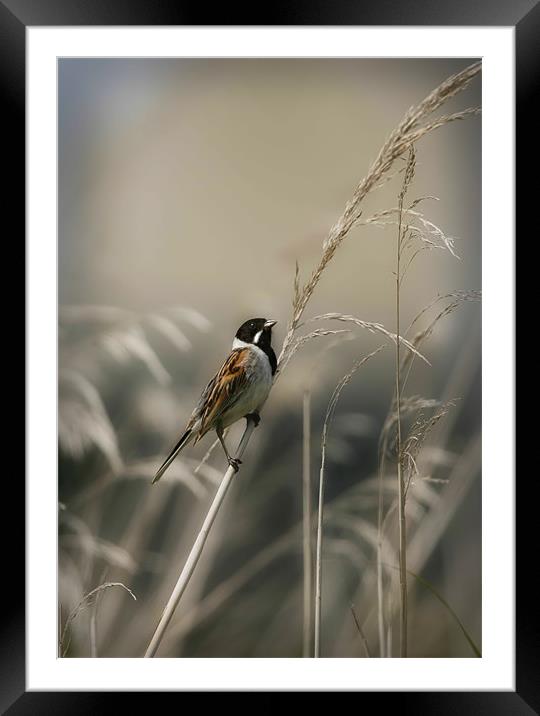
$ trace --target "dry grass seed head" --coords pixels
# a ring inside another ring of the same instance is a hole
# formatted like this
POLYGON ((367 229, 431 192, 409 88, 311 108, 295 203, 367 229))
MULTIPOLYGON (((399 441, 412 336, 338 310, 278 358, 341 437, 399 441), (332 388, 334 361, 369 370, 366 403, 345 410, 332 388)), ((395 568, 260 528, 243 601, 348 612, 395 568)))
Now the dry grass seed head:
POLYGON ((59 376, 58 425, 58 433, 60 446, 64 452, 74 458, 81 458, 92 446, 100 450, 107 460, 113 472, 118 473, 122 468, 123 463, 115 432, 97 388, 81 374, 71 371, 62 371, 59 376))
POLYGON ((419 475, 417 460, 423 445, 429 434, 441 419, 447 414, 451 407, 455 406, 455 400, 444 402, 435 413, 426 418, 423 411, 419 412, 404 442, 401 456, 405 469, 405 482, 406 486, 405 493, 406 495, 414 477, 419 475))
POLYGON ((368 193, 375 188, 397 159, 407 151, 417 141, 429 132, 448 123, 479 112, 479 108, 471 108, 464 111, 444 116, 422 126, 421 122, 425 120, 446 101, 466 88, 481 69, 481 62, 477 62, 447 79, 436 88, 421 102, 407 112, 397 127, 388 137, 364 179, 358 184, 338 221, 332 227, 323 245, 323 252, 318 264, 301 289, 298 279, 298 267, 296 273, 293 306, 293 312, 278 360, 279 364, 286 354, 308 302, 325 269, 333 258, 337 249, 361 215, 361 204, 368 193))
MULTIPOLYGON (((368 322, 351 315, 336 313, 325 313, 307 320, 306 324, 318 321, 331 320, 335 320, 352 324, 365 329, 372 333, 377 333, 383 335, 394 343, 399 339, 397 335, 387 330, 382 324, 374 322, 368 322)), ((430 366, 429 360, 417 350, 413 344, 401 336, 400 339, 400 344, 404 346, 430 366)))
POLYGON ((104 590, 114 587, 120 587, 130 594, 130 595, 136 602, 136 596, 127 586, 119 582, 108 582, 98 586, 83 597, 67 618, 62 634, 60 642, 61 655, 65 656, 69 648, 71 636, 66 643, 66 637, 68 634, 71 624, 81 611, 90 605, 95 598, 104 590))

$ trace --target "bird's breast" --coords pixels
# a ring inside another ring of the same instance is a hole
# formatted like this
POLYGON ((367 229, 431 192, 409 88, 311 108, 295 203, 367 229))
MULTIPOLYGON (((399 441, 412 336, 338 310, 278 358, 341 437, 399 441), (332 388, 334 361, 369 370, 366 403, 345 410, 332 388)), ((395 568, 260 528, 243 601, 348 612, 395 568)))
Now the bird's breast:
POLYGON ((270 363, 268 358, 262 350, 255 346, 250 346, 245 363, 246 378, 247 384, 242 393, 239 399, 223 417, 223 426, 229 425, 245 416, 246 414, 254 412, 261 408, 268 396, 273 380, 270 363))
POLYGON ((256 406, 265 401, 272 385, 273 379, 271 367, 268 357, 262 350, 255 346, 250 349, 250 359, 246 368, 247 374, 252 385, 252 391, 255 399, 259 398, 259 402, 256 406))

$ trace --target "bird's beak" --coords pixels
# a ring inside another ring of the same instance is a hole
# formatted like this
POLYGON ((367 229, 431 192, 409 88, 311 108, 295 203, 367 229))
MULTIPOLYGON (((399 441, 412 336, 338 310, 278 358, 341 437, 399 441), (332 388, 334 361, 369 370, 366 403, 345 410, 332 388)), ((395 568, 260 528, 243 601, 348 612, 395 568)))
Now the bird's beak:
POLYGON ((269 329, 273 327, 277 322, 277 320, 267 320, 264 325, 264 329, 269 329))

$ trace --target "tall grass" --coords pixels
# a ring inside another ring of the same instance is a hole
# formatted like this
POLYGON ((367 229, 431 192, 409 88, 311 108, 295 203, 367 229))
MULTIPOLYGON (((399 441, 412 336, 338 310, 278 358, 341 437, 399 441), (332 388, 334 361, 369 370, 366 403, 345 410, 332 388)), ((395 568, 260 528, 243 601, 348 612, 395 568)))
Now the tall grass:
MULTIPOLYGON (((424 440, 433 426, 433 416, 423 421, 413 421, 409 432, 401 433, 403 417, 432 405, 402 397, 415 359, 428 363, 421 349, 438 321, 467 299, 457 293, 436 299, 447 302, 431 325, 410 336, 428 314, 423 312, 402 332, 398 289, 415 251, 403 264, 403 245, 414 236, 419 242, 416 250, 443 248, 454 254, 454 240, 427 219, 416 203, 404 206, 413 145, 434 129, 478 113, 478 107, 433 119, 432 114, 449 99, 466 88, 481 68, 477 63, 445 81, 415 107, 411 108, 391 133, 324 242, 320 258, 303 281, 297 264, 294 280, 292 313, 280 352, 276 379, 280 377, 301 348, 326 337, 354 339, 359 329, 378 335, 394 345, 396 358, 395 392, 381 445, 382 462, 377 476, 352 489, 348 498, 324 504, 328 431, 339 395, 365 357, 339 383, 327 409, 323 427, 318 513, 312 516, 309 501, 309 437, 314 429, 309 420, 316 397, 311 389, 311 405, 303 403, 303 522, 270 544, 258 548, 256 555, 225 576, 216 568, 223 526, 218 518, 227 508, 224 498, 233 482, 231 469, 223 475, 210 465, 211 449, 201 464, 178 460, 167 485, 153 490, 151 496, 139 491, 127 523, 115 531, 126 555, 137 556, 142 568, 144 590, 139 602, 146 611, 144 633, 132 631, 121 610, 121 595, 113 595, 99 632, 101 644, 97 645, 96 613, 90 630, 91 653, 110 654, 117 648, 132 655, 154 656, 161 641, 163 651, 179 650, 181 641, 213 619, 226 603, 232 609, 242 588, 293 550, 296 538, 302 535, 303 588, 298 591, 304 619, 299 620, 299 653, 307 653, 312 645, 316 656, 320 655, 322 616, 323 543, 337 559, 365 565, 368 574, 376 564, 376 585, 368 606, 364 598, 369 576, 354 601, 352 636, 361 635, 362 650, 373 641, 370 610, 374 607, 380 654, 391 656, 388 640, 393 619, 386 567, 393 545, 389 529, 396 510, 403 528, 398 547, 405 588, 401 587, 401 632, 406 654, 407 616, 405 501, 413 514, 409 557, 415 543, 419 522, 413 517, 438 504, 439 495, 420 477, 412 441, 419 436, 424 440), (395 334, 380 323, 334 311, 306 318, 307 307, 321 279, 344 240, 356 229, 366 233, 370 227, 397 226, 399 237, 395 334), (386 180, 405 172, 405 178, 398 206, 364 219, 362 208, 366 197, 386 180), (177 604, 191 582, 207 541, 208 570, 213 559, 218 575, 209 590, 200 582, 200 595, 175 615, 177 604), (397 425, 398 491, 385 464, 397 425), (312 580, 310 535, 317 524, 316 580, 312 580), (180 576, 167 601, 171 577, 181 560, 180 576), (162 520, 169 532, 160 545, 156 529, 162 520), (390 174, 397 161, 410 152, 406 167, 390 174), (164 518, 169 504, 182 512, 173 520, 164 518), (201 521, 203 525, 191 550, 188 543, 201 521), (218 487, 209 511, 205 510, 210 491, 218 487), (190 500, 195 509, 181 505, 178 495, 190 500), (341 328, 314 327, 326 323, 345 326, 341 328), (150 644, 144 642, 157 622, 150 644), (160 551, 166 547, 168 558, 164 561, 160 551), (157 618, 163 604, 167 604, 161 618, 157 618), (310 618, 314 600, 315 618, 310 618)), ((99 479, 86 485, 68 504, 69 513, 77 503, 88 511, 90 535, 100 528, 99 502, 107 491, 116 496, 120 483, 142 486, 156 461, 154 455, 126 456, 99 387, 99 375, 84 371, 90 363, 87 340, 72 338, 63 359, 61 406, 60 446, 72 460, 85 460, 99 450, 107 465, 99 479)), ((181 324, 184 320, 201 332, 208 324, 194 312, 167 312, 139 317, 113 308, 69 309, 63 319, 66 335, 90 320, 101 356, 118 366, 136 365, 160 386, 171 385, 170 366, 153 346, 151 336, 159 334, 173 352, 186 355, 195 345, 181 324)), ((129 562, 119 563, 112 551, 93 549, 82 583, 75 584, 77 570, 69 549, 64 556, 66 586, 72 573, 72 604, 106 558, 116 572, 129 573, 129 562)), ((258 457, 272 439, 263 421, 258 447, 251 451, 241 473, 266 468, 258 457)), ((252 515, 244 514, 238 500, 230 527, 249 526, 249 534, 256 539, 252 515)), ((240 442, 238 457, 247 449, 254 427, 249 422, 240 442)), ((289 593, 282 612, 275 614, 276 630, 285 618, 295 593, 289 593)), ((350 611, 344 608, 343 630, 351 628, 350 611)), ((346 640, 327 645, 329 653, 346 640)), ((214 625, 214 633, 225 628, 223 622, 214 625)), ((135 576, 141 568, 138 561, 132 569, 135 576)), ((248 601, 244 614, 248 622, 250 611, 248 601)))
POLYGON ((351 369, 341 379, 334 390, 328 405, 323 426, 321 442, 321 462, 319 480, 319 485, 316 552, 316 571, 315 604, 314 647, 314 654, 316 658, 320 657, 321 641, 321 619, 322 597, 322 562, 323 528, 325 482, 326 452, 327 447, 328 433, 336 408, 339 398, 343 389, 349 382, 358 369, 379 352, 382 346, 360 360, 356 361, 351 369))
MULTIPOLYGON (((405 510, 406 490, 403 475, 403 461, 401 423, 401 367, 400 342, 398 339, 396 346, 395 378, 396 386, 397 469, 399 504, 399 559, 400 581, 400 657, 407 657, 407 640, 408 618, 407 595, 406 527, 406 517, 405 510)), ((415 156, 414 147, 411 145, 405 170, 402 188, 399 194, 398 207, 398 228, 396 244, 395 294, 396 298, 396 334, 400 336, 400 321, 401 317, 400 304, 401 285, 403 278, 401 259, 406 246, 407 240, 411 240, 411 229, 403 230, 403 206, 406 193, 414 177, 415 167, 415 156)))

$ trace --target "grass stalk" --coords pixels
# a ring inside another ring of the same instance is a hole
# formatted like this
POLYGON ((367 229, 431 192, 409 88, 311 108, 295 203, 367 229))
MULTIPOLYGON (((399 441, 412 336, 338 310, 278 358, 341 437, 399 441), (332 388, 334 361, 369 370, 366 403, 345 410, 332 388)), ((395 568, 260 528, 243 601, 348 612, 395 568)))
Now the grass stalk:
POLYGON ((324 500, 325 480, 326 450, 329 430, 341 392, 359 368, 381 350, 385 346, 381 346, 362 359, 355 362, 350 371, 341 378, 334 391, 329 402, 324 422, 321 443, 321 463, 319 481, 316 554, 315 577, 315 615, 314 638, 314 658, 320 658, 321 629, 322 589, 322 561, 323 527, 324 500))
POLYGON ((371 655, 367 639, 358 619, 354 609, 354 607, 351 603, 350 608, 355 625, 360 636, 362 640, 367 657, 370 659, 371 655))
POLYGON ((90 618, 90 646, 91 658, 98 658, 97 643, 97 600, 93 608, 90 618))
POLYGON ((321 624, 322 590, 322 542, 323 532, 322 528, 323 522, 324 486, 325 450, 326 442, 326 425, 325 423, 324 444, 319 479, 318 507, 317 528, 316 555, 316 573, 315 596, 315 613, 314 636, 314 658, 320 658, 320 650, 321 634, 320 636, 321 624))
MULTIPOLYGON (((164 610, 151 640, 145 653, 145 658, 154 657, 169 623, 187 586, 199 560, 210 531, 233 478, 235 474, 234 468, 229 466, 219 486, 213 501, 207 513, 202 526, 194 543, 173 591, 164 610)), ((252 433, 255 427, 255 422, 248 416, 245 430, 237 450, 236 457, 241 458, 247 446, 252 433)))
MULTIPOLYGON (((399 338, 396 342, 396 366, 395 370, 396 392, 397 436, 397 463, 399 531, 399 559, 400 581, 400 657, 407 657, 407 582, 406 559, 406 532, 405 509, 405 493, 402 468, 401 411, 400 413, 401 399, 400 350, 400 343, 399 338)), ((400 334, 400 265, 401 243, 401 211, 400 214, 397 247, 396 278, 396 330, 398 337, 400 334)))
POLYGON ((400 610, 400 656, 403 658, 407 657, 407 636, 408 622, 407 583, 406 528, 405 502, 406 498, 402 466, 401 402, 400 312, 401 264, 402 247, 407 233, 402 230, 403 212, 403 204, 405 195, 414 175, 415 161, 415 154, 412 146, 409 151, 409 155, 402 188, 399 196, 398 229, 396 248, 396 333, 398 337, 396 344, 396 364, 395 368, 396 402, 397 459, 398 501, 399 539, 400 610))
POLYGON ((311 654, 313 614, 312 610, 313 568, 312 529, 312 505, 310 472, 311 424, 310 410, 311 406, 311 397, 310 390, 305 390, 303 397, 303 477, 302 481, 303 491, 303 571, 304 575, 303 594, 303 657, 307 658, 311 654))
POLYGON ((476 657, 481 659, 482 655, 480 649, 473 639, 471 635, 464 625, 460 618, 447 601, 435 587, 427 580, 421 576, 410 570, 409 569, 409 574, 415 578, 418 582, 432 593, 441 604, 445 607, 456 623, 464 636, 476 657))
POLYGON ((383 547, 383 525, 384 503, 383 475, 385 458, 383 453, 380 462, 377 480, 378 480, 377 511, 377 599, 378 621, 379 653, 380 658, 385 658, 386 654, 384 611, 383 569, 383 557, 382 553, 383 547))
POLYGON ((58 610, 58 619, 57 628, 58 634, 57 653, 57 657, 62 657, 62 605, 59 601, 58 610))

